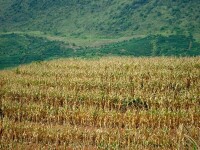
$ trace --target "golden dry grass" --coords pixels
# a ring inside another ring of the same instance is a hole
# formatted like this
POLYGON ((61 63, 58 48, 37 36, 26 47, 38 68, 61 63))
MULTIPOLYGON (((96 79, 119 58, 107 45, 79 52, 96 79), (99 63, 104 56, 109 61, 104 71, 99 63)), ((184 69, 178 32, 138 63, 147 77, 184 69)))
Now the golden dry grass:
POLYGON ((142 149, 181 149, 198 149, 200 142, 200 58, 148 58, 110 57, 97 60, 67 59, 63 59, 45 62, 34 63, 9 70, 0 71, 0 91, 1 105, 4 115, 1 120, 0 145, 0 149, 142 149))

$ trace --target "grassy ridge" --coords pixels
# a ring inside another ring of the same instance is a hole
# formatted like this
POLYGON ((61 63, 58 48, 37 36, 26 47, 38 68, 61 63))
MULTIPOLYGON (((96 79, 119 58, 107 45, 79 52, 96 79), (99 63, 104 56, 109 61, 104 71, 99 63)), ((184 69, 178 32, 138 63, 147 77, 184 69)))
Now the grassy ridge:
POLYGON ((69 43, 66 41, 55 41, 55 39, 50 39, 43 37, 32 36, 24 34, 14 33, 16 34, 8 34, 0 35, 0 67, 1 69, 9 67, 17 66, 21 64, 25 64, 34 61, 39 61, 62 57, 80 57, 87 58, 111 55, 122 56, 200 56, 200 44, 195 41, 192 36, 183 36, 185 35, 175 36, 176 35, 166 37, 161 35, 155 36, 150 36, 142 38, 135 38, 131 39, 100 46, 95 47, 91 47, 79 46, 73 43, 69 43))
POLYGON ((117 43, 108 45, 101 49, 102 54, 103 53, 110 51, 111 55, 112 54, 132 56, 196 56, 200 55, 200 44, 196 42, 193 38, 189 36, 189 37, 181 35, 177 35, 165 36, 158 35, 156 36, 149 36, 144 38, 132 39, 131 39, 127 41, 117 43))
POLYGON ((26 63, 29 63, 33 61, 39 61, 46 60, 50 58, 54 58, 58 57, 67 56, 73 51, 69 46, 61 42, 50 41, 43 38, 37 38, 26 35, 10 34, 6 34, 8 35, 0 35, 0 68, 11 67, 26 63))
POLYGON ((28 149, 32 146, 37 149, 64 149, 68 148, 79 149, 146 149, 198 149, 200 141, 199 137, 200 133, 199 126, 200 115, 199 100, 199 91, 198 86, 200 82, 199 74, 200 62, 200 58, 128 58, 130 57, 120 58, 110 57, 97 60, 69 59, 64 59, 38 63, 34 63, 9 70, 0 71, 0 80, 1 108, 4 114, 0 121, 0 149, 28 149))

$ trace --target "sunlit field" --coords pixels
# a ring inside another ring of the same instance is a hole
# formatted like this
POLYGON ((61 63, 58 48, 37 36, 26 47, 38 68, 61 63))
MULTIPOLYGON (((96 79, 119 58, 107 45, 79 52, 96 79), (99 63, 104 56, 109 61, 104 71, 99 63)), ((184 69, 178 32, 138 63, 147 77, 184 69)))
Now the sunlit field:
POLYGON ((200 145, 200 57, 186 58, 142 58, 120 57, 107 57, 98 59, 62 59, 50 61, 38 62, 7 70, 0 70, 0 95, 1 101, 0 122, 0 149, 88 149, 119 149, 142 150, 146 149, 150 150, 161 149, 178 150, 188 149, 197 150, 200 145))

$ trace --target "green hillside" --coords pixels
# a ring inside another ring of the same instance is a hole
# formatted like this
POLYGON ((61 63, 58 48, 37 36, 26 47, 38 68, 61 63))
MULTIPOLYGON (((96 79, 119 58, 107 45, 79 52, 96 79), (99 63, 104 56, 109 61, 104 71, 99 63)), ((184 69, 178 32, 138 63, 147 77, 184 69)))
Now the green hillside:
POLYGON ((117 36, 138 34, 159 33, 167 34, 182 33, 188 33, 196 34, 200 32, 200 24, 199 26, 200 18, 200 2, 193 0, 181 0, 176 1, 172 0, 130 0, 81 0, 41 0, 43 1, 35 0, 1 0, 0 4, 1 10, 0 14, 1 22, 1 31, 14 31, 18 30, 27 31, 40 31, 62 36, 69 35, 82 37, 91 35, 108 36, 119 35, 117 36))
POLYGON ((178 56, 195 56, 200 55, 200 2, 193 0, 150 0, 72 0, 0 0, 0 54, 0 68, 3 68, 28 62, 53 58, 58 57, 85 57, 111 55, 151 56, 159 56, 164 55, 169 56, 173 55, 178 56))
POLYGON ((159 35, 157 36, 148 36, 144 38, 133 38, 129 40, 125 40, 120 42, 104 45, 97 47, 81 47, 67 43, 59 41, 47 40, 46 38, 42 38, 19 34, 6 34, 4 35, 0 35, 0 69, 17 66, 21 64, 29 63, 33 61, 39 61, 53 59, 63 57, 74 57, 89 58, 114 55, 117 56, 178 56, 196 56, 200 55, 199 46, 200 48, 200 43, 195 42, 195 40, 191 37, 173 35, 168 37, 159 35))

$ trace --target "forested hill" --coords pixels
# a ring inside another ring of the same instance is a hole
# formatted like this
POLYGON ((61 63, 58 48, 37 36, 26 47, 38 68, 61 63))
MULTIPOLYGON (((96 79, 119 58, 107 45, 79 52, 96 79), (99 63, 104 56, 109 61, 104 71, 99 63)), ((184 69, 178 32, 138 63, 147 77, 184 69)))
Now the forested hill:
POLYGON ((197 35, 200 31, 200 2, 196 0, 0 0, 0 31, 14 31, 18 30, 27 31, 40 31, 55 34, 66 35, 77 35, 75 36, 83 35, 87 36, 88 34, 97 35, 121 35, 119 36, 137 34, 141 35, 161 33, 169 34, 178 33, 178 34, 189 33, 197 35))
POLYGON ((52 58, 66 57, 89 57, 111 55, 152 56, 200 56, 200 1, 196 0, 0 0, 0 68, 18 65, 24 63, 52 58))

